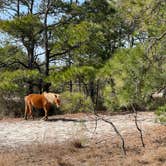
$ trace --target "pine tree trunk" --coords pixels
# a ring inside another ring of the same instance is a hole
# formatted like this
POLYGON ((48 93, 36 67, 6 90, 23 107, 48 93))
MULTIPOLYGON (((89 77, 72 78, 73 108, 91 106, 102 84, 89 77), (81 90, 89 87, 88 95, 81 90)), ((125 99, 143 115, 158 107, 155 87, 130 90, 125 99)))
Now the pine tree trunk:
POLYGON ((95 95, 94 97, 95 94, 94 81, 90 81, 89 86, 89 92, 92 102, 95 103, 95 98, 94 100, 95 95))

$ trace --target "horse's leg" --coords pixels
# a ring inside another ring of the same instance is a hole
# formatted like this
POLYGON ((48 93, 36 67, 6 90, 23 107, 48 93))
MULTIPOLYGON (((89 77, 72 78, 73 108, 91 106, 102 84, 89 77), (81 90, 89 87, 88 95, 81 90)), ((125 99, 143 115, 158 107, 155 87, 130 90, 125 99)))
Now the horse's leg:
POLYGON ((48 112, 46 107, 44 107, 45 115, 43 118, 44 120, 48 120, 48 112))
POLYGON ((31 106, 31 111, 29 111, 29 115, 31 119, 32 118, 34 121, 33 109, 31 106))
POLYGON ((28 110, 28 106, 26 100, 25 103, 25 108, 24 119, 27 120, 27 115, 29 111, 28 110))
POLYGON ((33 121, 34 120, 34 116, 32 112, 31 118, 32 116, 33 121))
POLYGON ((45 115, 43 119, 46 120, 48 120, 48 115, 49 105, 47 103, 46 106, 45 104, 43 108, 45 112, 45 115))
POLYGON ((32 111, 33 108, 31 104, 29 104, 29 117, 33 117, 32 118, 34 121, 34 117, 32 111))

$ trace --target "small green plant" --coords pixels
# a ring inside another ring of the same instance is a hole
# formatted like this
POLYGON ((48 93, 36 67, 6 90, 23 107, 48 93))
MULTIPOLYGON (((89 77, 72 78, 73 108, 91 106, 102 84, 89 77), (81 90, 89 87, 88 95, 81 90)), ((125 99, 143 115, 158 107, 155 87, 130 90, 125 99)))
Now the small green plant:
POLYGON ((156 120, 158 120, 156 121, 162 123, 166 124, 166 103, 165 105, 158 107, 156 111, 155 112, 155 113, 157 116, 156 120))
POLYGON ((65 113, 70 113, 87 112, 92 112, 93 110, 93 104, 90 98, 90 97, 85 96, 83 93, 75 92, 64 92, 61 96, 62 103, 61 108, 61 110, 65 113))
POLYGON ((116 94, 113 93, 112 88, 111 86, 106 86, 106 88, 104 90, 104 105, 107 109, 109 111, 117 111, 119 108, 119 104, 116 94))

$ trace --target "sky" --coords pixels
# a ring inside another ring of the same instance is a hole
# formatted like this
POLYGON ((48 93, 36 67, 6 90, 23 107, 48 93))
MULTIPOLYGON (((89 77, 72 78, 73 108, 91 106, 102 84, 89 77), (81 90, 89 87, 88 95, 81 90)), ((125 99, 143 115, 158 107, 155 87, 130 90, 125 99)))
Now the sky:
MULTIPOLYGON (((6 11, 5 13, 1 11, 0 12, 0 19, 9 19, 9 18, 13 16, 8 13, 6 11)), ((36 5, 37 7, 40 2, 40 0, 36 1, 35 0, 36 3, 36 5)), ((86 0, 78 0, 80 4, 81 3, 82 3, 86 0)), ((70 0, 63 0, 67 2, 70 0)), ((26 9, 24 8, 19 8, 24 10, 26 9)), ((12 13, 12 10, 9 12, 12 13)))

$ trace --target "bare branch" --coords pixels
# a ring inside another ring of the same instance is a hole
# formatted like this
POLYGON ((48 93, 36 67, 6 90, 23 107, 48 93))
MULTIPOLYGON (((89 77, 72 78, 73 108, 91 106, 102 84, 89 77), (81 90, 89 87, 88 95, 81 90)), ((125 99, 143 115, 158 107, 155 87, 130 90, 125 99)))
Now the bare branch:
POLYGON ((95 111, 95 114, 98 118, 99 116, 101 120, 105 122, 110 124, 113 128, 116 133, 119 137, 121 141, 121 148, 124 155, 126 155, 126 151, 124 138, 122 136, 112 121, 106 119, 102 117, 100 117, 95 111))
POLYGON ((150 44, 148 48, 147 49, 147 53, 149 53, 153 46, 159 41, 163 39, 166 35, 166 31, 164 31, 161 35, 157 37, 153 37, 149 38, 150 42, 150 44))
POLYGON ((15 61, 8 63, 1 62, 0 64, 0 68, 8 67, 15 64, 19 64, 28 69, 28 66, 19 60, 15 60, 15 61))
POLYGON ((55 59, 51 59, 52 58, 56 57, 57 56, 63 55, 75 49, 80 47, 81 45, 85 43, 86 42, 82 42, 81 44, 81 42, 73 46, 71 46, 71 47, 67 49, 62 52, 56 53, 51 55, 50 57, 51 60, 52 61, 55 59))
POLYGON ((142 146, 145 147, 145 143, 144 143, 142 131, 138 125, 137 115, 137 111, 134 106, 133 103, 131 106, 134 113, 135 124, 138 131, 139 131, 141 140, 142 146))

